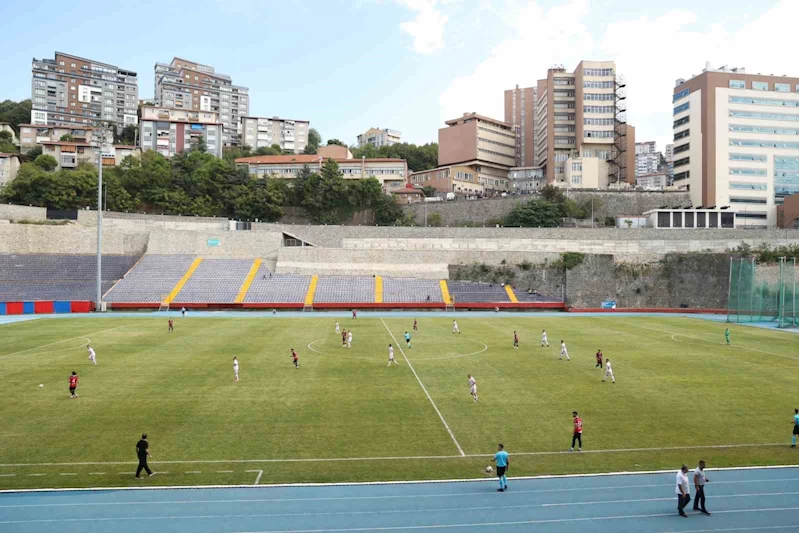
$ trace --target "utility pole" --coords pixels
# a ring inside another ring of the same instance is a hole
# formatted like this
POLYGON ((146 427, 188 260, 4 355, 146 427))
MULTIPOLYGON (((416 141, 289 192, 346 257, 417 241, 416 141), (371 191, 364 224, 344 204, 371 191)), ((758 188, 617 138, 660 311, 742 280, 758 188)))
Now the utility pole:
POLYGON ((97 206, 97 255, 96 278, 96 311, 102 312, 102 225, 103 199, 102 194, 103 190, 102 171, 103 173, 102 156, 102 152, 105 132, 105 128, 101 128, 99 137, 96 144, 98 159, 98 183, 97 206))

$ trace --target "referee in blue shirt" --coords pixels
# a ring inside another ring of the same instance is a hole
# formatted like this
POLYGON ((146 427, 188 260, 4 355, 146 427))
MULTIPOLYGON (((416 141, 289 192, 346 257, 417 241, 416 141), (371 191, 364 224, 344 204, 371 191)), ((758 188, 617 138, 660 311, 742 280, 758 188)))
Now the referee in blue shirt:
POLYGON ((507 483, 506 472, 509 466, 509 455, 504 449, 504 445, 500 443, 498 446, 498 450, 491 461, 496 463, 496 470, 499 482, 499 487, 498 492, 503 492, 508 489, 507 483))

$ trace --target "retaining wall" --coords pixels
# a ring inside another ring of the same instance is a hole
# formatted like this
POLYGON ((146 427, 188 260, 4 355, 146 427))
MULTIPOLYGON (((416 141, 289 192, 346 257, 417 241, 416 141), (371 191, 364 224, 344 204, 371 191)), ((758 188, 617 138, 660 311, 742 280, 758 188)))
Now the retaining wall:
MULTIPOLYGON (((0 253, 15 254, 91 254, 96 252, 96 228, 87 228, 75 225, 57 226, 18 224, 0 225, 0 253)), ((143 232, 122 232, 106 229, 103 233, 103 252, 109 254, 140 255, 147 250, 148 234, 143 232)))
POLYGON ((231 231, 199 231, 195 232, 177 231, 159 231, 150 231, 147 249, 147 254, 191 254, 209 257, 251 258, 256 257, 269 257, 276 254, 282 243, 282 237, 279 233, 271 232, 231 231))
POLYGON ((46 220, 46 208, 41 207, 23 206, 7 204, 0 204, 0 219, 20 221, 18 220, 42 221, 46 220))

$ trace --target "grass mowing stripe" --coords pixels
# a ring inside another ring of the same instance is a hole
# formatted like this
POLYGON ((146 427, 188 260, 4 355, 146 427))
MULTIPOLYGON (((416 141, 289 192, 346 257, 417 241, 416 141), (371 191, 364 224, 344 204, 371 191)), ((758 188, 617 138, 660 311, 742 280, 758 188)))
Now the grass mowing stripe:
POLYGON ((466 455, 446 421, 441 413, 418 375, 391 331, 383 319, 381 317, 381 321, 400 351, 409 367, 440 419, 445 428, 459 452, 462 457, 466 455))

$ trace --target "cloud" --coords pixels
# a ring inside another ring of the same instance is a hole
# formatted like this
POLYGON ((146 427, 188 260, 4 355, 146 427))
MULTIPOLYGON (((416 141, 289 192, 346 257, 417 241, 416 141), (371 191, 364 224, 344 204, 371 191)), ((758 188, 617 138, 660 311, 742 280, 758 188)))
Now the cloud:
MULTIPOLYGON (((550 65, 561 64, 572 71, 581 59, 614 60, 627 85, 627 118, 636 128, 637 141, 656 140, 661 150, 672 138, 672 97, 675 80, 700 74, 707 60, 716 68, 724 65, 746 67, 748 73, 756 73, 799 76, 799 72, 786 70, 797 68, 791 52, 795 47, 795 21, 799 19, 799 2, 795 0, 780 0, 761 13, 751 13, 746 17, 715 22, 702 19, 694 12, 674 9, 661 15, 617 20, 598 30, 590 31, 591 11, 588 0, 570 0, 545 11, 536 0, 520 4, 507 0, 502 32, 510 37, 496 46, 489 55, 472 68, 469 74, 456 78, 440 96, 441 120, 459 116, 466 111, 475 111, 498 118, 504 117, 502 92, 518 84, 524 87, 534 85, 537 79, 544 78, 550 65)), ((594 3, 595 10, 605 9, 594 3)))
MULTIPOLYGON (((444 48, 444 29, 448 20, 448 16, 438 9, 436 0, 395 0, 399 4, 416 13, 415 18, 411 21, 405 21, 400 24, 401 30, 413 38, 413 49, 417 54, 429 55, 444 48)), ((442 0, 442 4, 453 3, 449 0, 442 0)))

